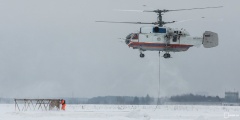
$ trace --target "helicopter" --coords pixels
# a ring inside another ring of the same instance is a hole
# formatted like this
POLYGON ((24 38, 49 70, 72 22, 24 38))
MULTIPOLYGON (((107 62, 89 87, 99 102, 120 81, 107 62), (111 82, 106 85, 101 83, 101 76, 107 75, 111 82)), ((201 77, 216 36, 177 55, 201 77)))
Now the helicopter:
POLYGON ((194 37, 189 34, 189 32, 184 29, 177 29, 164 26, 166 24, 174 23, 178 21, 167 22, 163 22, 162 17, 163 13, 170 12, 178 11, 191 10, 201 9, 218 8, 222 7, 224 6, 220 6, 216 7, 211 7, 197 8, 185 9, 165 10, 167 9, 159 10, 161 9, 153 10, 145 10, 140 12, 152 12, 157 13, 158 17, 158 18, 157 22, 152 22, 148 23, 144 22, 126 22, 104 21, 96 21, 96 22, 117 23, 138 24, 152 24, 155 26, 140 27, 140 32, 135 33, 131 33, 124 39, 126 44, 131 48, 140 50, 140 57, 144 59, 145 56, 143 52, 146 51, 159 51, 159 55, 161 51, 165 52, 163 56, 165 58, 171 58, 170 52, 181 52, 186 51, 191 47, 195 46, 198 47, 202 45, 206 48, 210 48, 218 46, 218 34, 214 32, 210 31, 205 31, 202 36, 203 37, 194 37))

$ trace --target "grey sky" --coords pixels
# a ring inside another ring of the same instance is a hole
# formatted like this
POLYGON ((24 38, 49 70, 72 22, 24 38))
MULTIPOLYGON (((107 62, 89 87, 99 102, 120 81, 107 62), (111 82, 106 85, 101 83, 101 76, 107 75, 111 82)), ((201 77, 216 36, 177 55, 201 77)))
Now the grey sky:
POLYGON ((206 49, 202 47, 196 48, 191 48, 186 52, 176 53, 172 53, 173 59, 165 59, 161 58, 161 96, 188 93, 208 92, 211 95, 218 95, 223 96, 224 90, 240 90, 239 85, 240 83, 239 78, 240 64, 239 49, 240 39, 239 33, 240 24, 238 24, 240 10, 239 5, 239 1, 235 0, 144 0, 79 0, 5 0, 0 0, 0 6, 0 97, 53 97, 60 96, 69 97, 73 95, 76 97, 89 97, 105 95, 131 95, 144 96, 148 93, 152 96, 157 96, 158 84, 158 52, 146 52, 144 60, 139 58, 139 51, 128 48, 124 43, 119 42, 119 38, 124 37, 129 33, 138 31, 142 25, 116 24, 95 23, 96 20, 123 21, 134 21, 153 22, 157 19, 155 13, 122 12, 114 11, 114 9, 127 9, 148 10, 153 8, 158 9, 175 9, 201 7, 216 6, 224 6, 224 8, 218 9, 201 10, 177 12, 166 13, 163 18, 165 21, 195 19, 187 22, 166 25, 175 28, 184 28, 189 31, 192 36, 201 36, 204 31, 209 30, 218 33, 220 42, 218 47, 210 49, 206 49), (205 20, 200 18, 205 16, 205 20))

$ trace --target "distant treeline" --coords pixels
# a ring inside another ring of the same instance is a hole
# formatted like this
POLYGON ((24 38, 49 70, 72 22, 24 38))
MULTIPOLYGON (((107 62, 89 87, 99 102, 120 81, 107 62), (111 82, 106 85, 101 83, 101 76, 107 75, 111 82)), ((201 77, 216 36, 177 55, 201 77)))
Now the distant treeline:
POLYGON ((148 95, 144 96, 146 97, 140 97, 134 96, 136 97, 128 96, 108 96, 100 97, 96 97, 89 99, 87 103, 90 104, 130 104, 137 105, 141 104, 142 105, 146 105, 153 104, 154 100, 154 98, 153 98, 148 95))
MULTIPOLYGON (((144 105, 157 104, 155 103, 154 102, 154 98, 149 96, 149 95, 144 96, 146 97, 140 97, 134 96, 136 97, 130 96, 104 96, 94 97, 89 99, 85 98, 69 98, 65 97, 61 98, 56 98, 59 99, 65 99, 67 104, 122 104, 131 105, 129 104, 138 105, 144 105)), ((12 98, 0 98, 0 103, 2 103, 9 104, 14 103, 14 99, 12 98)))
MULTIPOLYGON (((148 94, 144 97, 130 96, 103 96, 95 97, 88 99, 90 98, 59 98, 59 97, 56 99, 65 99, 67 104, 124 104, 129 105, 127 104, 138 105, 144 105, 157 104, 157 98, 150 97, 148 94)), ((185 94, 181 95, 174 96, 167 98, 163 98, 159 99, 159 103, 162 104, 163 104, 166 102, 206 102, 210 103, 223 102, 229 102, 223 99, 225 98, 221 98, 218 96, 210 96, 200 95, 188 94, 185 94)), ((14 100, 11 98, 0 98, 0 103, 14 103, 14 100)), ((236 102, 240 102, 239 100, 236 102)))
POLYGON ((221 102, 224 100, 222 99, 218 96, 209 96, 199 95, 189 94, 185 94, 183 95, 179 95, 170 97, 170 101, 177 102, 221 102))

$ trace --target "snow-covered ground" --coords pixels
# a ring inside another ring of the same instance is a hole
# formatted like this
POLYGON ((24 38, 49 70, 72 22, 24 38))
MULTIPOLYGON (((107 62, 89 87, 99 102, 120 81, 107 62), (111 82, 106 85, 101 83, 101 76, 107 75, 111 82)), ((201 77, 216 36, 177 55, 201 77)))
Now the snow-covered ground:
POLYGON ((15 108, 13 104, 0 104, 0 120, 79 120, 136 120, 240 120, 240 106, 203 106, 181 105, 162 105, 157 107, 153 105, 145 105, 147 106, 141 105, 137 106, 127 105, 71 105, 67 105, 66 111, 19 111, 15 111, 15 108))

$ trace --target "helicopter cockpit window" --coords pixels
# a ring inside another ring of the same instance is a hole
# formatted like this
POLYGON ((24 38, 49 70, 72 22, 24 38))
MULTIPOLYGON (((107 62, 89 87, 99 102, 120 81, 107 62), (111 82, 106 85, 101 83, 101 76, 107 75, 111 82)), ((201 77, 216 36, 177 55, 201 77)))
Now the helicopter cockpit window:
POLYGON ((126 39, 131 39, 132 34, 130 34, 126 36, 126 39))
POLYGON ((133 34, 132 40, 133 39, 138 39, 138 34, 133 34))

